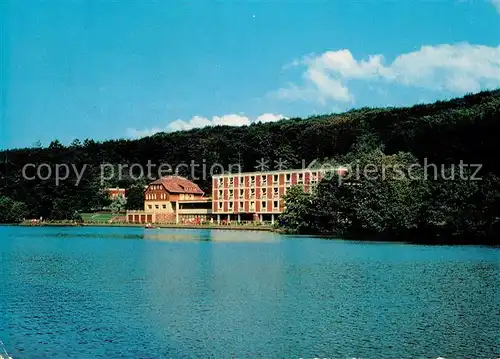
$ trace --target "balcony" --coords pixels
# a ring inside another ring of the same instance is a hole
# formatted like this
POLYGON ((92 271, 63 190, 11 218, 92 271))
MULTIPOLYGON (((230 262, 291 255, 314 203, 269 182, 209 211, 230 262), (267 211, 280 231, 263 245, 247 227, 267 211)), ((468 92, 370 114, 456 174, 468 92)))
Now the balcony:
MULTIPOLYGON (((183 209, 179 209, 178 213, 181 214, 212 214, 212 209, 202 208, 185 208, 183 209)), ((219 208, 219 210, 222 210, 222 208, 219 208)))

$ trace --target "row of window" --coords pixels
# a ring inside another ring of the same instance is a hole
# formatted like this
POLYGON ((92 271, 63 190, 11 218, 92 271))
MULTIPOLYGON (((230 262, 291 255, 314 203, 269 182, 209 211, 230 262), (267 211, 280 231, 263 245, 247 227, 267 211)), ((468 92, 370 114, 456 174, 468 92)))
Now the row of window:
MULTIPOLYGON (((245 208, 244 201, 239 201, 238 206, 239 210, 244 210, 245 208)), ((249 210, 251 211, 255 211, 255 201, 251 201, 249 206, 249 210)), ((263 211, 267 209, 267 201, 262 201, 261 204, 261 210, 263 211)), ((279 201, 275 200, 272 207, 274 210, 279 209, 279 201)), ((228 210, 233 210, 235 206, 234 205, 232 201, 228 203, 228 210)), ((224 206, 223 207, 223 202, 218 202, 218 208, 219 210, 223 210, 224 206)))
MULTIPOLYGON (((146 194, 146 200, 165 200, 168 198, 166 193, 162 193, 158 194, 155 193, 151 194, 146 194)), ((179 197, 180 200, 194 199, 196 195, 192 194, 180 194, 179 197)))
POLYGON ((167 199, 167 194, 165 193, 158 194, 154 193, 155 194, 146 194, 146 200, 152 200, 163 199, 167 199))
MULTIPOLYGON (((297 173, 297 183, 303 183, 304 179, 304 173, 297 173)), ((311 182, 314 182, 318 180, 318 172, 311 172, 311 182)), ((268 176, 266 175, 261 175, 261 185, 266 185, 268 176)), ((257 176, 253 175, 249 176, 250 180, 250 184, 251 186, 255 185, 256 178, 257 176)), ((285 183, 291 183, 291 173, 287 173, 285 176, 285 183)), ((274 184, 278 183, 279 179, 279 174, 274 174, 272 182, 274 184)), ((227 180, 229 180, 229 186, 233 186, 235 177, 231 177, 227 180)), ((244 176, 239 176, 239 185, 244 184, 244 176)), ((223 178, 219 178, 218 183, 219 187, 223 187, 223 178)))
MULTIPOLYGON (((163 209, 167 209, 167 205, 166 204, 162 204, 164 205, 161 205, 162 210, 163 209)), ((155 205, 155 207, 154 205, 155 209, 160 209, 160 205, 155 205)), ((148 209, 153 209, 153 205, 148 205, 148 209)))
MULTIPOLYGON (((251 197, 255 197, 256 193, 256 189, 255 188, 251 188, 249 192, 251 197)), ((276 187, 274 187, 272 192, 274 196, 279 196, 279 189, 276 187)), ((267 196, 267 192, 268 193, 266 188, 262 188, 261 191, 261 196, 267 196)), ((244 188, 239 190, 239 195, 240 197, 244 197, 244 192, 245 192, 244 188)), ((229 193, 229 197, 233 197, 234 195, 234 190, 230 189, 228 195, 229 193)), ((219 198, 223 198, 223 190, 219 190, 219 198)), ((248 194, 248 189, 247 192, 248 194)))
MULTIPOLYGON (((266 188, 261 188, 260 191, 260 196, 263 197, 267 197, 268 193, 268 189, 266 188)), ((279 188, 277 187, 273 187, 272 190, 273 197, 279 197, 279 188)), ((249 193, 251 198, 254 198, 256 195, 256 189, 251 187, 249 193)), ((234 190, 229 188, 228 192, 228 196, 230 199, 235 197, 234 196, 234 190)), ((239 189, 239 197, 244 199, 245 195, 245 189, 239 189)), ((219 190, 218 194, 219 194, 218 198, 223 198, 223 190, 219 190)), ((287 185, 284 189, 284 193, 292 187, 287 185)), ((303 189, 306 190, 305 186, 303 189)), ((246 191, 247 191, 248 194, 248 188, 246 191)))

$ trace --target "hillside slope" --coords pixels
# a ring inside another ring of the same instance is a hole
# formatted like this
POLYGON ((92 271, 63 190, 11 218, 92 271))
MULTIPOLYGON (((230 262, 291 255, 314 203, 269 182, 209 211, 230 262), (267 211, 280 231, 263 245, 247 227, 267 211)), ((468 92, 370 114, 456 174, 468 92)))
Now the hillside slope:
MULTIPOLYGON (((27 204, 30 211, 29 216, 59 217, 64 211, 87 210, 99 201, 95 194, 101 185, 129 186, 136 182, 127 177, 110 179, 105 184, 100 181, 100 164, 105 163, 128 165, 139 164, 146 168, 148 161, 154 164, 166 163, 173 167, 181 163, 198 165, 194 172, 195 178, 206 191, 210 188, 210 173, 202 177, 202 164, 206 166, 208 173, 212 164, 220 164, 226 169, 232 164, 241 163, 243 171, 254 171, 259 160, 266 159, 270 165, 280 159, 290 168, 297 168, 316 159, 333 158, 346 154, 356 148, 383 146, 385 153, 410 152, 420 160, 439 164, 464 162, 474 164, 483 163, 483 172, 500 175, 500 163, 496 157, 500 149, 500 89, 469 95, 456 99, 404 108, 364 108, 340 114, 325 115, 303 119, 296 118, 277 122, 238 127, 221 126, 170 133, 159 133, 153 136, 136 140, 118 140, 99 142, 91 140, 75 141, 69 146, 62 146, 57 140, 45 148, 29 148, 4 151, 0 158, 5 159, 0 165, 0 194, 27 204), (23 166, 28 163, 71 164, 78 169, 87 166, 79 185, 75 186, 77 177, 72 172, 68 179, 56 186, 52 178, 47 181, 25 179, 22 175, 23 166)), ((180 169, 179 174, 191 177, 191 170, 180 169)))

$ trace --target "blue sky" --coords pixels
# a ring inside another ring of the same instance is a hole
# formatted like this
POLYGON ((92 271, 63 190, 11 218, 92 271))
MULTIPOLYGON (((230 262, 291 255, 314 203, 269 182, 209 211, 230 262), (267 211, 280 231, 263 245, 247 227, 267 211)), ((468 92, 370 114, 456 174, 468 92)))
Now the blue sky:
POLYGON ((353 1, 349 0, 187 1, 48 1, 7 0, 0 2, 2 118, 0 140, 0 148, 30 146, 40 140, 44 146, 55 138, 67 144, 76 138, 105 139, 142 136, 159 131, 169 131, 213 124, 247 124, 251 122, 342 111, 353 107, 399 105, 427 102, 500 86, 500 0, 433 0, 353 1))

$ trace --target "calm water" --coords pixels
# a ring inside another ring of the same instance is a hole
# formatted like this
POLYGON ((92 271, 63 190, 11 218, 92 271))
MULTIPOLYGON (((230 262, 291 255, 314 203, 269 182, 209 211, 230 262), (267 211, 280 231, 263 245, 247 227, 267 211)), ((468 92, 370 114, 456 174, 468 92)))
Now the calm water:
POLYGON ((191 357, 332 358, 438 358, 495 358, 499 357, 500 321, 499 297, 500 279, 499 249, 484 247, 455 247, 351 242, 300 237, 284 237, 271 233, 194 230, 180 230, 129 228, 34 228, 0 227, 0 339, 14 358, 187 358, 191 357))

